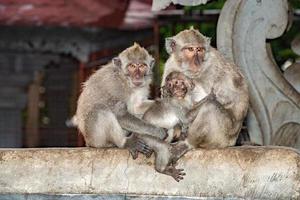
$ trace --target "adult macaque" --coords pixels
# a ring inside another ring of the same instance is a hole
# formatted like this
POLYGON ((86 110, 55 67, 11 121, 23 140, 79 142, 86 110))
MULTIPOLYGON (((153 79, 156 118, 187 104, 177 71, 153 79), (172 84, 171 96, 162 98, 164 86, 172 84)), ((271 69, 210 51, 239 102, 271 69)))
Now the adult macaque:
POLYGON ((168 129, 168 138, 165 140, 168 142, 176 141, 186 136, 182 134, 182 126, 187 127, 189 120, 186 115, 192 107, 193 103, 191 97, 191 93, 194 87, 194 85, 192 81, 182 73, 173 71, 166 78, 166 83, 163 87, 162 94, 163 94, 163 98, 155 101, 145 113, 143 117, 144 120, 156 126, 161 127, 168 129))
POLYGON ((166 38, 166 48, 170 56, 165 65, 165 69, 163 77, 163 86, 167 75, 173 71, 180 71, 193 80, 195 87, 192 93, 192 99, 200 108, 190 115, 195 115, 195 119, 190 126, 188 131, 188 135, 186 140, 177 144, 178 153, 177 158, 190 149, 199 147, 204 148, 218 148, 231 146, 235 145, 243 121, 246 115, 249 103, 248 88, 245 80, 239 69, 233 63, 226 61, 218 51, 210 46, 210 39, 204 36, 198 31, 192 28, 189 30, 185 30, 170 38, 166 38))
POLYGON ((160 144, 160 141, 166 138, 167 134, 163 128, 159 128, 143 121, 136 116, 142 115, 148 104, 151 105, 151 102, 147 102, 149 91, 149 85, 152 80, 152 68, 154 64, 154 60, 145 49, 136 44, 122 52, 108 64, 93 74, 84 84, 83 90, 79 98, 75 119, 79 129, 82 133, 85 139, 86 145, 92 147, 105 147, 116 146, 120 148, 128 148, 134 159, 138 156, 138 151, 150 156, 152 152, 145 143, 150 144, 157 156, 155 169, 160 172, 171 176, 178 180, 180 180, 184 174, 181 169, 176 169, 175 166, 169 166, 168 163, 168 147, 160 144))

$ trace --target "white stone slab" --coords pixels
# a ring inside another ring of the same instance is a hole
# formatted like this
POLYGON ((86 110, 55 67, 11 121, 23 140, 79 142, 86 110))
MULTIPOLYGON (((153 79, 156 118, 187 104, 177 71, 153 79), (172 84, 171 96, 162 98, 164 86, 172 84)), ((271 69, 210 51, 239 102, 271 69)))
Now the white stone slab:
POLYGON ((127 150, 111 149, 78 148, 26 149, 0 149, 0 194, 106 194, 151 195, 197 197, 231 197, 250 198, 284 199, 299 198, 300 184, 300 160, 299 153, 289 148, 265 147, 237 147, 232 148, 209 150, 194 150, 185 155, 179 162, 178 167, 184 168, 187 174, 184 180, 178 183, 170 177, 155 172, 153 165, 153 158, 147 159, 142 155, 136 160, 132 160, 127 150))

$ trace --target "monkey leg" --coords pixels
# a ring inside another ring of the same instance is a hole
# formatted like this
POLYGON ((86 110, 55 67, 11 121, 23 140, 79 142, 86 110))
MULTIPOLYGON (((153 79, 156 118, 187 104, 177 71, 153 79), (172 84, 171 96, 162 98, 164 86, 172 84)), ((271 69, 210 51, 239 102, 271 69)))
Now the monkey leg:
POLYGON ((144 135, 154 136, 160 139, 164 140, 168 136, 166 131, 163 128, 157 127, 140 119, 129 113, 127 113, 123 115, 118 117, 118 120, 122 128, 128 131, 132 132, 136 132, 140 134, 146 134, 144 135))
POLYGON ((167 143, 152 136, 144 135, 139 135, 140 138, 154 151, 155 155, 155 169, 157 172, 171 176, 178 182, 183 179, 183 177, 185 174, 183 169, 176 169, 175 164, 172 153, 172 146, 167 143))
POLYGON ((194 147, 189 144, 187 140, 187 138, 184 140, 178 141, 177 143, 171 144, 171 155, 172 153, 171 163, 174 164, 186 153, 190 150, 194 148, 194 147))
POLYGON ((88 124, 86 124, 86 129, 87 133, 85 135, 87 146, 96 147, 106 147, 111 146, 111 143, 119 148, 127 148, 130 152, 134 160, 137 158, 137 151, 147 155, 152 151, 140 138, 136 137, 136 134, 130 133, 122 128, 119 123, 115 115, 109 110, 101 107, 97 107, 89 116, 88 124))
POLYGON ((205 102, 203 102, 199 108, 199 112, 195 119, 192 123, 188 130, 187 143, 196 149, 197 147, 204 148, 219 148, 223 147, 232 146, 231 142, 235 143, 236 138, 232 137, 232 133, 237 129, 233 122, 234 120, 228 112, 219 102, 213 99, 208 98, 205 102))
POLYGON ((142 139, 138 138, 137 134, 135 133, 131 133, 125 138, 127 139, 125 144, 124 147, 128 149, 131 155, 134 160, 138 157, 138 152, 145 154, 148 158, 150 157, 153 152, 150 148, 142 139))
POLYGON ((185 140, 187 136, 187 127, 183 127, 185 126, 178 124, 173 128, 168 130, 168 138, 164 140, 169 143, 174 143, 180 141, 185 140))

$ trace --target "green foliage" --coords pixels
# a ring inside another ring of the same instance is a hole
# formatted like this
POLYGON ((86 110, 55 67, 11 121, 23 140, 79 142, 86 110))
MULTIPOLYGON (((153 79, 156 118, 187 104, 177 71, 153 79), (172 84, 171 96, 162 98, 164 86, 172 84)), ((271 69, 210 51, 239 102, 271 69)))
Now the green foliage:
POLYGON ((294 22, 293 25, 290 30, 283 34, 283 36, 277 39, 273 40, 271 40, 271 45, 274 57, 278 64, 281 65, 288 59, 295 59, 299 57, 299 56, 294 53, 291 49, 291 43, 300 32, 299 33, 300 22, 298 21, 296 22, 294 22))
POLYGON ((298 0, 289 0, 289 2, 294 9, 300 9, 300 1, 298 0))

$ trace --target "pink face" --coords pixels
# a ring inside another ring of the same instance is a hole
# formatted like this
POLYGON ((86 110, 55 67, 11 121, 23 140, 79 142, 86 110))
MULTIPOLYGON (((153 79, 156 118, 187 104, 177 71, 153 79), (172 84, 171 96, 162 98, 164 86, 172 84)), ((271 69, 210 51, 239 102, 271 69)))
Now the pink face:
POLYGON ((171 97, 175 97, 181 99, 183 99, 188 91, 188 90, 193 88, 193 85, 191 81, 186 78, 183 74, 174 72, 176 73, 174 73, 169 75, 168 76, 166 79, 166 88, 165 88, 169 93, 171 97))
POLYGON ((197 71, 200 69, 201 65, 204 60, 204 57, 206 52, 205 47, 201 46, 186 46, 181 49, 184 59, 189 65, 191 71, 197 71))
POLYGON ((144 77, 146 73, 148 68, 146 64, 144 63, 131 63, 127 65, 127 69, 132 83, 136 86, 141 86, 144 82, 144 77))

